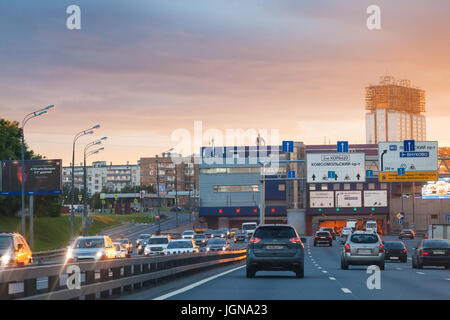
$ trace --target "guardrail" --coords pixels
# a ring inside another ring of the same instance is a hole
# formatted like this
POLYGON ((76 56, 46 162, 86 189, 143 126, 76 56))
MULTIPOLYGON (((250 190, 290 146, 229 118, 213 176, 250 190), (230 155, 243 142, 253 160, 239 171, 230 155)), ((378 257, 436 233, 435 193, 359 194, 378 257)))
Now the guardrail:
POLYGON ((42 262, 63 257, 66 255, 67 249, 55 249, 57 250, 52 250, 36 252, 33 252, 32 255, 34 263, 41 264, 42 262))
POLYGON ((106 260, 42 266, 31 266, 23 268, 13 268, 3 269, 0 273, 0 299, 18 299, 31 300, 54 299, 58 300, 79 299, 83 297, 87 300, 96 299, 99 293, 100 298, 106 298, 112 294, 117 295, 157 283, 161 279, 204 268, 242 260, 246 258, 246 249, 243 250, 187 254, 164 256, 106 260), (69 289, 65 282, 62 286, 60 282, 69 276, 73 278, 73 274, 68 274, 68 268, 73 265, 78 266, 80 280, 84 277, 84 281, 80 281, 80 289, 69 289), (23 293, 10 293, 10 285, 23 284, 23 293), (47 280, 47 288, 37 288, 38 278, 40 282, 47 280))

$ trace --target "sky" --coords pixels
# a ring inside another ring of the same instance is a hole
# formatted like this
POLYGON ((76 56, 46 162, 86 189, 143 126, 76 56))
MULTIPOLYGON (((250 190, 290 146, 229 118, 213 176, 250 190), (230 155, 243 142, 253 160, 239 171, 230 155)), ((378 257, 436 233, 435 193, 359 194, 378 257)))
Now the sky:
POLYGON ((175 132, 185 132, 194 137, 194 121, 201 121, 204 133, 201 144, 207 145, 211 138, 204 132, 224 132, 237 129, 269 132, 268 142, 295 140, 310 144, 334 143, 339 140, 347 140, 351 143, 365 143, 364 87, 378 83, 380 76, 388 74, 398 79, 409 79, 413 85, 425 89, 427 96, 427 140, 438 140, 440 146, 450 146, 450 82, 450 18, 450 2, 446 0, 425 1, 413 0, 382 1, 378 0, 317 0, 313 1, 291 0, 133 0, 74 0, 0 1, 0 117, 21 122, 26 114, 51 103, 57 107, 46 115, 29 121, 25 128, 26 142, 34 151, 51 159, 63 159, 63 165, 69 165, 72 157, 72 144, 75 134, 96 124, 102 125, 94 134, 80 138, 77 143, 75 163, 81 162, 84 145, 105 135, 104 151, 89 158, 88 162, 136 163, 139 158, 162 153, 179 144, 172 138, 175 132), (381 30, 369 30, 366 25, 368 5, 377 4, 381 10, 381 30), (68 30, 66 7, 74 4, 81 8, 81 30, 68 30))

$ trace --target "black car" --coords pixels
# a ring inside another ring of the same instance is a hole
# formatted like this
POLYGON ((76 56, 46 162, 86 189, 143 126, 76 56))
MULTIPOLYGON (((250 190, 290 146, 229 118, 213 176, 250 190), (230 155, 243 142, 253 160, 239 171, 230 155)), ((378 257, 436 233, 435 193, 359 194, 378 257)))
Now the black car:
POLYGON ((225 251, 230 249, 230 244, 223 238, 213 238, 208 240, 207 247, 209 251, 225 251))
POLYGON ((385 241, 387 242, 383 242, 385 253, 385 260, 392 261, 399 261, 403 263, 407 263, 407 249, 405 245, 402 241, 385 241))
POLYGON ((194 234, 194 235, 193 239, 196 245, 196 246, 201 247, 206 246, 207 244, 208 239, 205 234, 194 234))
POLYGON ((412 258, 412 267, 421 269, 425 266, 444 266, 446 270, 450 268, 450 241, 443 239, 434 239, 430 240, 421 240, 418 247, 414 249, 414 252, 412 258))
POLYGON ((322 228, 318 231, 328 231, 331 235, 333 240, 336 240, 336 233, 334 229, 333 228, 329 228, 323 227, 325 228, 322 228))
POLYGON ((182 210, 182 208, 180 207, 174 206, 176 207, 173 207, 169 210, 172 212, 181 212, 182 210))
POLYGON ((246 269, 246 277, 253 278, 257 271, 268 270, 287 270, 295 272, 297 278, 304 278, 304 246, 295 229, 289 225, 262 225, 257 227, 249 243, 247 250, 246 269))
POLYGON ((210 229, 208 229, 203 232, 203 233, 208 239, 211 238, 212 238, 214 231, 210 229))
POLYGON ((332 235, 327 231, 317 231, 314 237, 314 246, 317 246, 317 244, 327 244, 330 246, 332 246, 332 235))
POLYGON ((218 229, 220 230, 215 230, 212 235, 212 238, 224 238, 224 240, 227 236, 225 231, 218 229))
POLYGON ((400 232, 399 237, 399 239, 407 238, 410 239, 414 239, 415 235, 414 231, 410 229, 404 229, 400 232))
POLYGON ((237 231, 234 236, 234 241, 235 243, 239 241, 245 241, 245 240, 247 237, 247 233, 243 231, 237 231))

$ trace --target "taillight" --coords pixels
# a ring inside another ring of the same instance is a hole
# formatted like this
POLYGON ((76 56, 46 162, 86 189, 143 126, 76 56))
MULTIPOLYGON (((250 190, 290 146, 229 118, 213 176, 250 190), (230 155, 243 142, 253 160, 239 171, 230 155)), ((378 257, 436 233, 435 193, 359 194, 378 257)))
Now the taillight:
POLYGON ((315 237, 316 238, 318 238, 317 234, 315 237))
POLYGON ((382 244, 380 244, 379 249, 379 253, 383 253, 384 251, 384 245, 382 244))
POLYGON ((404 249, 403 248, 402 253, 407 253, 407 251, 408 250, 404 249))
POLYGON ((261 239, 259 238, 253 237, 250 239, 250 243, 257 243, 261 241, 261 239))
POLYGON ((301 242, 300 238, 296 237, 289 239, 290 242, 295 243, 300 243, 301 242))
POLYGON ((345 246, 345 252, 351 252, 350 247, 351 246, 347 243, 345 246))
POLYGON ((429 255, 429 252, 424 251, 423 250, 422 255, 429 255))

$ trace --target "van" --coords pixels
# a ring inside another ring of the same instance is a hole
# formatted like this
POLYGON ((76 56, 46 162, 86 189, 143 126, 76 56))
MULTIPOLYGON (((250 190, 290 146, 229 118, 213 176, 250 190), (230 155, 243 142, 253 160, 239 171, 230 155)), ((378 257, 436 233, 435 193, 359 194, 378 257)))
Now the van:
POLYGON ((2 233, 0 236, 0 259, 2 267, 9 266, 21 266, 31 264, 33 263, 32 252, 24 237, 20 234, 16 233, 2 233))

